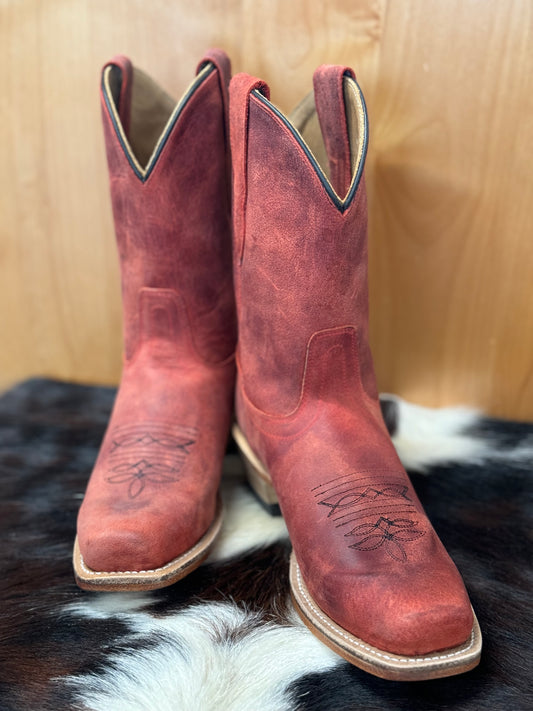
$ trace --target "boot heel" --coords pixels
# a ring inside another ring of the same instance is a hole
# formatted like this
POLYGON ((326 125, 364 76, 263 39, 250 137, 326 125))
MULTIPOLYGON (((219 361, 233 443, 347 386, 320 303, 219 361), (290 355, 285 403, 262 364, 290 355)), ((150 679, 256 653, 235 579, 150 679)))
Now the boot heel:
POLYGON ((264 507, 271 515, 281 515, 280 509, 277 496, 272 484, 270 476, 265 468, 252 450, 240 428, 235 424, 232 429, 233 437, 241 454, 243 460, 248 481, 253 492, 264 507))

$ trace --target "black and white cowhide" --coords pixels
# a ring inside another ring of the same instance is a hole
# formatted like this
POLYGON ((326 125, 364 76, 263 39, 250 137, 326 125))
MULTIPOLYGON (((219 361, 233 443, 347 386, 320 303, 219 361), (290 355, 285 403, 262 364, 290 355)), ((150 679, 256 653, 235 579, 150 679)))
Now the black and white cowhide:
POLYGON ((114 390, 33 379, 11 390, 0 399, 1 568, 0 573, 0 710, 5 711, 68 711, 75 708, 108 711, 316 711, 451 709, 474 711, 524 711, 533 709, 531 540, 533 425, 492 420, 465 408, 434 410, 418 407, 391 396, 383 397, 383 410, 397 448, 432 521, 464 577, 483 630, 484 648, 481 666, 466 675, 428 682, 401 683, 380 680, 346 663, 318 641, 300 622, 292 609, 288 593, 288 559, 290 547, 282 518, 268 515, 245 486, 238 456, 231 450, 226 459, 223 492, 226 511, 224 533, 208 561, 184 581, 156 593, 85 593, 75 586, 70 563, 76 514, 104 431, 114 396, 114 390))

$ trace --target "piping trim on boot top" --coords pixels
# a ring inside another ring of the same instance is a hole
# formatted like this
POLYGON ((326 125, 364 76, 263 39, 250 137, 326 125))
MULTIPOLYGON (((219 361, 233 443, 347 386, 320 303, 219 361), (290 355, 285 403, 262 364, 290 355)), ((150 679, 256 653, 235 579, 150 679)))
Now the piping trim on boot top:
POLYGON ((362 139, 362 145, 360 153, 360 159, 356 171, 353 176, 348 192, 344 199, 338 195, 302 136, 292 123, 257 89, 252 91, 252 95, 256 98, 274 114, 292 134, 304 152, 312 168, 321 182, 326 192, 335 206, 340 212, 344 212, 351 204, 357 191, 363 173, 368 145, 368 119, 365 101, 361 89, 355 80, 351 76, 346 75, 351 83, 357 88, 359 98, 361 103, 363 124, 362 139))
POLYGON ((176 105, 144 169, 141 165, 135 155, 125 134, 113 100, 109 81, 110 73, 114 65, 108 65, 103 73, 102 82, 102 92, 106 106, 117 136, 126 157, 136 176, 144 183, 149 177, 156 165, 159 157, 180 115, 191 97, 201 84, 206 80, 209 75, 215 71, 215 66, 209 61, 191 83, 183 96, 176 105))

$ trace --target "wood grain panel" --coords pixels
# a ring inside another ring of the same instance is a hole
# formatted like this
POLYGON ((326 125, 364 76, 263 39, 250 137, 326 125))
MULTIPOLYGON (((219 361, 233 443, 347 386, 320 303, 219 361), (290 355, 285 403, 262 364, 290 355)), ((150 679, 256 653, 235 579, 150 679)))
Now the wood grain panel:
POLYGON ((380 387, 427 405, 467 402, 496 414, 533 419, 533 248, 531 233, 533 121, 531 3, 526 0, 446 0, 336 0, 327 3, 238 0, 167 1, 117 0, 0 0, 0 154, 4 162, 0 180, 0 316, 5 335, 0 355, 0 386, 36 373, 103 384, 117 382, 120 371, 120 294, 98 102, 100 66, 116 52, 126 53, 177 98, 188 82, 205 47, 220 45, 231 55, 235 72, 245 70, 264 78, 271 84, 273 101, 289 111, 311 86, 312 70, 323 61, 354 66, 370 107, 371 142, 367 178, 370 210, 371 334, 380 387))
POLYGON ((373 342, 381 386, 424 404, 465 402, 483 407, 491 412, 532 418, 533 412, 533 330, 527 326, 533 314, 533 260, 530 207, 533 195, 529 163, 533 139, 531 87, 527 87, 533 68, 530 38, 531 16, 529 3, 413 2, 407 19, 402 3, 389 3, 382 41, 378 91, 372 96, 373 148, 369 185, 372 218, 373 342))

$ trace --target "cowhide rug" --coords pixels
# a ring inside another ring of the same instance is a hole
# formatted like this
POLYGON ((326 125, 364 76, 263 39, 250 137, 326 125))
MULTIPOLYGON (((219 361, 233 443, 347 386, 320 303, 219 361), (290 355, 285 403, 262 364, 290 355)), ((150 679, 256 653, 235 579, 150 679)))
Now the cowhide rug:
POLYGON ((33 379, 7 392, 0 400, 1 563, 0 704, 2 711, 59 711, 75 709, 106 711, 316 711, 446 709, 508 711, 533 710, 531 528, 533 425, 492 420, 466 409, 429 410, 386 395, 383 399, 384 412, 398 450, 433 523, 463 575, 484 634, 482 665, 470 673, 442 680, 406 683, 379 680, 343 661, 311 635, 293 612, 288 593, 288 559, 290 547, 282 518, 267 515, 244 484, 240 461, 231 446, 226 462, 223 489, 226 512, 224 534, 207 562, 182 582, 155 593, 86 593, 75 586, 70 563, 76 513, 111 410, 114 390, 33 379))

